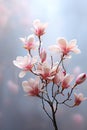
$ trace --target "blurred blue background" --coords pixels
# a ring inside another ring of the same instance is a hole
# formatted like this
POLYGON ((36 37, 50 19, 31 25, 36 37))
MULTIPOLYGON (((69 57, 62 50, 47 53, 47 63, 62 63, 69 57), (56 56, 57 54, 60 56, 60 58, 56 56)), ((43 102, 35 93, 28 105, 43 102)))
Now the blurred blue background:
MULTIPOLYGON (((21 71, 15 67, 12 62, 18 55, 24 56, 26 53, 24 49, 22 48, 22 44, 19 39, 20 37, 24 37, 29 35, 31 32, 30 28, 32 27, 32 21, 38 18, 39 19, 43 22, 48 22, 49 24, 48 26, 46 35, 43 36, 43 40, 46 48, 49 45, 55 44, 56 40, 56 38, 60 37, 64 37, 68 40, 75 39, 77 39, 79 48, 80 48, 82 53, 78 55, 72 55, 72 59, 66 63, 66 69, 70 70, 70 73, 81 71, 79 72, 86 72, 87 74, 87 1, 85 0, 0 0, 0 130, 52 130, 52 125, 50 121, 43 111, 41 104, 39 100, 35 98, 29 97, 24 96, 24 95, 21 84, 23 79, 18 79, 18 73, 21 71)), ((80 106, 73 109, 69 109, 69 108, 63 106, 63 105, 59 107, 59 110, 57 114, 57 119, 60 130, 87 130, 87 103, 85 100, 80 106), (76 123, 75 119, 79 116, 78 115, 80 116, 80 121, 76 123)), ((87 82, 80 86, 78 90, 75 91, 79 92, 83 92, 86 97, 87 95, 87 82)))

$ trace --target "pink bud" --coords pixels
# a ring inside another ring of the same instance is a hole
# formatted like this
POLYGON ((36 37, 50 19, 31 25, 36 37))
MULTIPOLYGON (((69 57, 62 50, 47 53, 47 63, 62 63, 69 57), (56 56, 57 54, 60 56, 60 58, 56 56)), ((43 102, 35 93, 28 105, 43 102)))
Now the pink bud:
POLYGON ((80 73, 76 79, 76 84, 80 84, 84 82, 86 80, 87 76, 85 73, 81 73, 81 75, 80 73))
POLYGON ((42 48, 41 51, 40 55, 41 61, 42 62, 44 62, 46 59, 47 54, 44 48, 42 48))

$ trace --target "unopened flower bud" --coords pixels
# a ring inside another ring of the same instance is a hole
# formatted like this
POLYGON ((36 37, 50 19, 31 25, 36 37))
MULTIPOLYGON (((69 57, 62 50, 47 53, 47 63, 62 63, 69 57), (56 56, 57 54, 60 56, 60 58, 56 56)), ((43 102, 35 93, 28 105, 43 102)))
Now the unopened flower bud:
POLYGON ((44 62, 46 59, 47 54, 44 48, 42 48, 41 51, 40 55, 41 61, 42 62, 44 62))
POLYGON ((82 83, 86 80, 87 76, 85 73, 82 73, 79 75, 78 76, 76 79, 76 83, 77 85, 82 83))

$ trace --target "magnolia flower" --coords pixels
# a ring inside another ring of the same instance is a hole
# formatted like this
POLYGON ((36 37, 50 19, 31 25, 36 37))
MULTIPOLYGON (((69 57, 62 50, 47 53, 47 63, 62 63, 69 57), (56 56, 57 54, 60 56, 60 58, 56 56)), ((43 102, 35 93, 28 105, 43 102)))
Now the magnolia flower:
POLYGON ((50 65, 49 66, 47 62, 42 62, 44 63, 39 64, 36 71, 34 72, 37 74, 41 76, 43 78, 41 79, 48 80, 52 80, 54 77, 56 73, 57 65, 58 64, 54 64, 52 68, 50 65))
POLYGON ((57 85, 63 81, 64 77, 64 73, 60 70, 55 76, 53 80, 53 82, 57 85))
POLYGON ((32 58, 28 55, 23 57, 22 56, 18 56, 16 59, 16 60, 13 61, 13 64, 19 68, 23 70, 19 73, 19 75, 20 78, 24 77, 27 71, 31 71, 33 67, 37 60, 36 57, 34 57, 31 59, 32 58))
POLYGON ((23 38, 20 38, 20 39, 24 44, 24 48, 30 51, 31 49, 35 49, 36 47, 34 40, 34 35, 30 35, 26 38, 27 37, 23 38))
POLYGON ((24 91, 28 94, 26 95, 34 96, 38 96, 40 92, 44 91, 40 88, 42 88, 42 84, 39 83, 39 79, 35 79, 31 78, 31 79, 28 80, 30 81, 23 81, 22 84, 24 91))
POLYGON ((66 89, 70 87, 70 84, 73 79, 73 76, 68 74, 66 74, 62 82, 62 90, 66 89))
POLYGON ((34 28, 35 30, 34 31, 35 35, 37 35, 39 37, 45 33, 45 29, 46 29, 48 24, 46 23, 41 23, 40 20, 36 19, 33 23, 34 28))
POLYGON ((46 61, 47 54, 44 48, 42 48, 40 53, 40 57, 42 64, 45 60, 46 61))
POLYGON ((74 93, 75 101, 74 102, 74 106, 76 106, 80 105, 82 101, 87 100, 86 96, 84 99, 84 95, 81 93, 78 94, 74 93))
POLYGON ((82 73, 78 75, 76 79, 76 84, 80 84, 84 82, 86 80, 87 76, 85 73, 82 73))
POLYGON ((57 45, 53 45, 49 47, 50 50, 62 53, 64 56, 68 56, 70 52, 79 53, 80 53, 80 50, 79 50, 77 45, 75 44, 77 43, 75 39, 70 41, 68 44, 68 41, 63 38, 59 38, 57 42, 57 45))

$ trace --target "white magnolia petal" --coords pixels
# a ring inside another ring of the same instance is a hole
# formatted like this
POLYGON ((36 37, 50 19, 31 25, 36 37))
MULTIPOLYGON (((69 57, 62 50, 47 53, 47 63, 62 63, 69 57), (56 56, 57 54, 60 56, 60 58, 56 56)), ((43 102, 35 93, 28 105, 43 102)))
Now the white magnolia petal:
POLYGON ((18 61, 22 61, 24 57, 20 56, 17 56, 16 59, 18 61))
POLYGON ((48 24, 49 23, 45 23, 43 26, 45 27, 43 28, 47 28, 48 24))
POLYGON ((21 67, 19 63, 18 65, 18 62, 14 60, 13 63, 15 66, 21 69, 23 68, 21 67))
POLYGON ((46 78, 49 80, 51 80, 56 76, 51 76, 46 78))
POLYGON ((27 85, 27 81, 25 81, 22 83, 23 89, 25 92, 28 92, 33 88, 29 87, 28 83, 27 85))
POLYGON ((32 64, 35 64, 37 62, 38 58, 38 56, 34 56, 32 59, 32 64))
POLYGON ((35 79, 31 78, 30 78, 28 82, 30 87, 33 87, 35 84, 35 79))
POLYGON ((13 59, 13 63, 16 67, 17 66, 17 62, 14 60, 13 59))
POLYGON ((19 78, 23 78, 26 74, 26 71, 21 71, 19 74, 19 78))
POLYGON ((73 52, 77 54, 82 52, 79 50, 81 49, 75 48, 71 50, 73 51, 73 52))
POLYGON ((27 38, 19 38, 24 44, 26 40, 26 39, 27 38))
POLYGON ((57 44, 58 42, 59 47, 62 49, 66 48, 68 43, 66 39, 62 38, 59 38, 57 44))
POLYGON ((77 42, 77 41, 78 40, 74 39, 70 41, 69 45, 72 47, 76 46, 77 42))
POLYGON ((28 81, 23 81, 22 84, 23 87, 29 86, 29 85, 28 81))
POLYGON ((30 42, 34 42, 34 35, 32 34, 28 36, 27 40, 30 42))
POLYGON ((37 20, 34 20, 33 25, 35 28, 38 28, 40 24, 40 20, 39 19, 35 19, 37 20))

